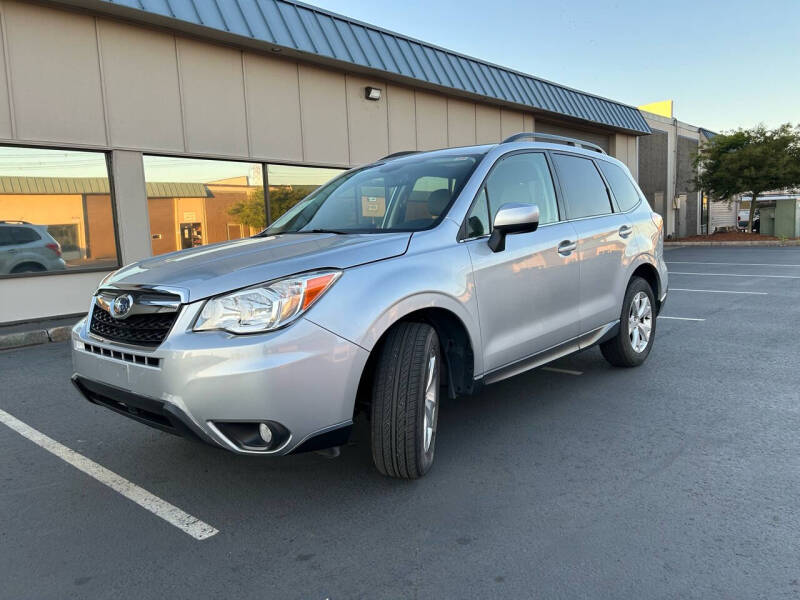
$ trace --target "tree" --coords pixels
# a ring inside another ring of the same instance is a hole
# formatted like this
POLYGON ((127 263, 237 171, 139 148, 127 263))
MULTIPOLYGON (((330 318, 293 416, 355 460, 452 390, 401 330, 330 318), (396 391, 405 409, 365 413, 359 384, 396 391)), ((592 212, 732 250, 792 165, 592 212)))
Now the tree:
MULTIPOLYGON (((258 229, 266 228, 266 214, 263 189, 258 189, 245 200, 234 205, 228 210, 228 214, 235 219, 238 223, 258 229)), ((293 206, 317 188, 317 185, 280 185, 278 186, 270 186, 269 194, 270 206, 270 215, 273 222, 293 206)))
POLYGON ((751 197, 748 232, 752 230, 757 198, 766 192, 800 186, 800 128, 787 123, 770 131, 762 124, 747 130, 742 129, 717 135, 701 147, 694 161, 696 170, 695 185, 713 200, 719 201, 728 200, 738 194, 750 193, 751 197))
POLYGON ((228 209, 228 214, 235 219, 239 223, 245 226, 249 226, 260 230, 265 228, 266 224, 266 216, 263 187, 249 195, 246 200, 237 203, 228 209))

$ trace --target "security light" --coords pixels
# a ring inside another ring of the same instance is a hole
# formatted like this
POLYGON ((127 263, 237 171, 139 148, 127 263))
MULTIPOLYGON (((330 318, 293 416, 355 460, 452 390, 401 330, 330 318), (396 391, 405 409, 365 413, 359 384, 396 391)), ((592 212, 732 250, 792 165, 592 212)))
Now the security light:
POLYGON ((365 98, 368 100, 378 101, 381 97, 381 89, 369 86, 365 87, 365 98))

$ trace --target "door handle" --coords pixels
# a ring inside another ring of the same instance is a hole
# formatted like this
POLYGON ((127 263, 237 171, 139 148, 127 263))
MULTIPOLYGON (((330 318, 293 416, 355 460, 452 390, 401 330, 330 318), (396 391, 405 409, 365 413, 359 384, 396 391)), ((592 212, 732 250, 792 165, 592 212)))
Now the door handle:
POLYGON ((558 253, 563 256, 567 256, 577 249, 577 242, 568 240, 564 240, 559 244, 557 249, 558 253))
POLYGON ((629 225, 624 225, 619 228, 619 233, 620 237, 625 238, 629 237, 634 229, 629 225))

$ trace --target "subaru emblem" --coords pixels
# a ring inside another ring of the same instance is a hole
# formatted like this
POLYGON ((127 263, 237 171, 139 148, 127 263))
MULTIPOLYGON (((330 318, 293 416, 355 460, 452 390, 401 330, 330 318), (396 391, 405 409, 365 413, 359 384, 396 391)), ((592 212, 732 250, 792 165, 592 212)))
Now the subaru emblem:
POLYGON ((111 316, 116 319, 124 319, 129 315, 134 303, 133 297, 129 294, 125 294, 117 297, 113 300, 110 307, 111 309, 111 316))

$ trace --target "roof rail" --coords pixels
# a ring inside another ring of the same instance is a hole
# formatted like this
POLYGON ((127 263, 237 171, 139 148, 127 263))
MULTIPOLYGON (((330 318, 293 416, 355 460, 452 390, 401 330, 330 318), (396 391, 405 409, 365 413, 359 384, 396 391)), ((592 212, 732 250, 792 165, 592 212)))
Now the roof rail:
POLYGON ((606 155, 606 151, 598 145, 579 139, 562 136, 549 134, 530 132, 523 132, 511 136, 505 139, 502 143, 507 143, 529 138, 533 141, 541 140, 550 141, 556 141, 564 143, 567 145, 593 150, 606 155))
POLYGON ((28 222, 21 220, 0 220, 0 224, 32 224, 28 222))
POLYGON ((386 160, 398 158, 400 157, 415 154, 420 152, 418 151, 399 151, 401 152, 396 152, 383 157, 378 160, 386 160))

